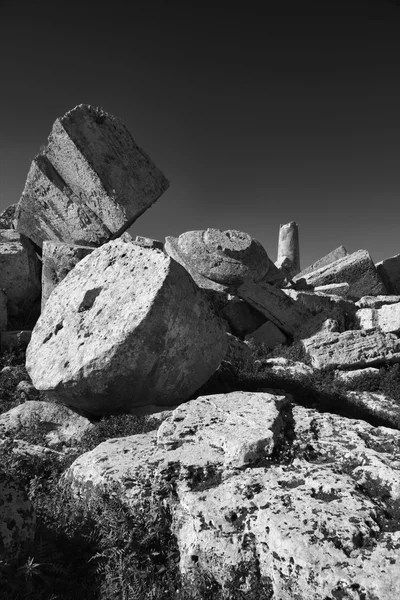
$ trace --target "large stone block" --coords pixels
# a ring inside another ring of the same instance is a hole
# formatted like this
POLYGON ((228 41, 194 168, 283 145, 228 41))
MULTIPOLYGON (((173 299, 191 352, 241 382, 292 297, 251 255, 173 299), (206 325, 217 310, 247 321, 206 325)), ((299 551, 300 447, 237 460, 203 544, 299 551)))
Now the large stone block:
POLYGON ((400 294, 400 254, 395 256, 388 258, 376 264, 377 271, 379 275, 384 283, 387 290, 389 294, 400 294))
POLYGON ((34 330, 27 351, 26 365, 35 387, 84 414, 97 415, 131 412, 144 407, 176 405, 185 400, 210 378, 225 355, 227 346, 225 331, 215 313, 187 272, 176 262, 159 250, 143 248, 133 244, 116 241, 102 246, 77 264, 54 290, 34 330))
POLYGON ((69 244, 45 241, 43 244, 42 261, 42 299, 41 306, 43 310, 48 298, 53 290, 77 264, 81 260, 93 251, 93 247, 73 245, 69 244))
POLYGON ((20 315, 26 313, 30 308, 36 299, 40 296, 41 286, 40 261, 37 256, 32 243, 23 235, 11 229, 0 230, 0 278, 1 286, 7 297, 7 309, 10 316, 20 315))
POLYGON ((369 330, 378 329, 386 333, 400 333, 400 303, 393 304, 386 304, 378 308, 365 308, 359 309, 356 313, 356 321, 359 327, 364 330, 369 330))
POLYGON ((357 299, 367 295, 374 296, 387 293, 385 287, 378 274, 374 264, 369 254, 366 250, 359 250, 315 271, 309 273, 304 276, 301 274, 294 278, 298 285, 303 284, 316 287, 326 285, 333 283, 342 283, 346 282, 349 284, 348 297, 357 299))
POLYGON ((347 251, 343 245, 342 245, 337 248, 329 253, 306 268, 301 271, 297 276, 297 278, 302 278, 307 274, 313 272, 334 262, 348 255, 347 251))
POLYGON ((21 200, 18 205, 16 217, 16 228, 41 246, 44 240, 60 241, 77 244, 98 246, 125 228, 154 203, 169 186, 169 182, 144 151, 136 145, 130 133, 120 120, 103 111, 87 105, 79 105, 55 121, 46 149, 33 161, 21 200))
POLYGON ((295 301, 287 295, 280 289, 272 285, 265 283, 257 283, 248 281, 240 286, 237 291, 238 295, 256 309, 285 333, 294 336, 296 332, 312 315, 310 311, 299 303, 295 301))

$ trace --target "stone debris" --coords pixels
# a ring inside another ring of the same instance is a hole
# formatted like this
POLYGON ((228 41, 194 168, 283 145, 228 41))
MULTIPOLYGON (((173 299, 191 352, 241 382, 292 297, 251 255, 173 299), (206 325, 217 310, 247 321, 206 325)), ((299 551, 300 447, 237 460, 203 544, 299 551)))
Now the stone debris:
POLYGON ((7 310, 8 316, 13 316, 20 315, 27 312, 33 304, 36 299, 40 297, 41 283, 40 262, 37 256, 33 245, 24 235, 12 230, 0 230, 0 275, 1 287, 7 298, 7 310))
POLYGON ((0 229, 15 229, 14 225, 15 215, 17 204, 12 204, 3 211, 0 215, 0 229))
POLYGON ((43 242, 42 259, 42 291, 41 306, 42 312, 52 291, 76 265, 80 261, 94 250, 94 247, 73 245, 64 243, 47 241, 43 242))
POLYGON ((237 292, 238 296, 244 300, 263 315, 270 321, 286 334, 293 336, 298 328, 306 321, 311 318, 312 313, 299 303, 291 299, 285 292, 274 286, 264 283, 247 281, 238 288, 237 292))
POLYGON ((6 554, 8 560, 15 560, 22 553, 23 549, 33 542, 36 528, 36 515, 32 504, 24 487, 9 473, 0 468, 0 558, 6 554))
POLYGON ((275 264, 279 268, 287 272, 290 277, 292 277, 300 272, 300 261, 299 240, 298 225, 293 221, 284 225, 280 225, 279 236, 277 260, 275 264))
POLYGON ((400 340, 393 334, 386 334, 378 330, 365 331, 359 330, 351 330, 340 333, 336 332, 323 333, 303 340, 304 347, 312 359, 312 365, 319 369, 327 367, 351 368, 396 363, 400 362, 400 340))
POLYGON ((45 150, 33 161, 22 196, 16 211, 16 229, 26 235, 41 247, 44 240, 65 242, 71 244, 98 246, 124 230, 158 199, 169 186, 169 182, 144 151, 136 145, 130 133, 120 120, 100 109, 87 105, 79 105, 55 121, 45 150))
POLYGON ((318 270, 348 255, 347 251, 343 245, 342 245, 337 248, 326 255, 297 274, 297 278, 300 279, 307 274, 318 270))
POLYGON ((388 258, 376 264, 377 271, 379 275, 384 283, 388 293, 391 294, 400 294, 400 254, 395 256, 388 258))
POLYGON ((400 302, 392 304, 386 304, 378 308, 363 308, 358 310, 355 316, 358 327, 366 331, 373 330, 380 330, 386 333, 400 333, 400 302))
POLYGON ((80 441, 87 431, 93 428, 92 423, 87 419, 79 415, 64 405, 36 400, 32 400, 19 405, 0 415, 0 432, 2 438, 18 439, 33 429, 44 436, 43 446, 58 450, 66 445, 70 446, 80 441))
POLYGON ((186 271, 176 262, 160 251, 118 241, 113 241, 97 249, 78 264, 52 292, 52 301, 48 302, 34 330, 27 350, 26 367, 35 387, 53 398, 89 415, 100 415, 134 411, 152 405, 167 407, 181 403, 206 382, 219 365, 226 352, 226 338, 224 329, 212 308, 186 271))
POLYGON ((377 272, 374 264, 369 254, 366 250, 359 250, 315 271, 309 273, 304 276, 298 274, 294 279, 297 284, 311 285, 315 287, 335 283, 348 283, 350 287, 348 291, 348 297, 358 299, 367 295, 376 296, 387 293, 385 288, 377 272))
POLYGON ((267 321, 260 327, 256 330, 249 334, 244 337, 247 342, 253 342, 257 344, 263 344, 267 348, 271 350, 281 345, 285 345, 287 342, 287 338, 285 334, 275 325, 271 321, 267 321))
POLYGON ((235 230, 222 231, 218 229, 208 229, 204 231, 190 231, 182 234, 177 238, 167 237, 165 247, 166 252, 180 255, 184 264, 190 266, 190 272, 194 271, 206 278, 224 286, 239 285, 248 278, 258 281, 266 276, 270 263, 267 253, 261 244, 246 233, 235 230))

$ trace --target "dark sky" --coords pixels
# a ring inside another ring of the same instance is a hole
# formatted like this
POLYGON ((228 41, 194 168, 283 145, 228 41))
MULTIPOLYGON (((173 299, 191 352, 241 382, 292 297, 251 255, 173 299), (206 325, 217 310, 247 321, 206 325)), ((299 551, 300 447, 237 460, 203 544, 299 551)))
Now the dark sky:
POLYGON ((55 119, 81 102, 99 105, 124 121, 139 146, 143 147, 172 183, 169 190, 136 223, 131 233, 158 238, 207 227, 244 230, 260 241, 275 261, 279 224, 294 220, 299 224, 302 267, 343 243, 350 252, 366 247, 375 261, 400 253, 400 8, 396 3, 382 0, 336 0, 226 3, 126 2, 92 3, 41 1, 31 3, 0 0, 0 209, 19 200, 31 161, 45 142, 55 119))

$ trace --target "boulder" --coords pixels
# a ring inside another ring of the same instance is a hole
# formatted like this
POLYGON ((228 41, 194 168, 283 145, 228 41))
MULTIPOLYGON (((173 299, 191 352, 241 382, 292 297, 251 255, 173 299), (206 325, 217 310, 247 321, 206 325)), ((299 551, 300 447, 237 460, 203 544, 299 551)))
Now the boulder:
POLYGON ((12 204, 3 211, 0 215, 0 229, 14 229, 14 223, 15 215, 17 204, 12 204))
POLYGON ((357 310, 357 306, 354 302, 336 295, 319 292, 297 291, 298 290, 285 289, 284 292, 297 303, 303 306, 314 315, 320 315, 327 319, 334 319, 338 324, 341 331, 345 330, 354 320, 355 314, 357 310))
POLYGON ((236 296, 232 296, 226 305, 219 311, 219 315, 226 320, 233 334, 237 336, 244 336, 258 329, 266 321, 265 317, 246 302, 236 296))
POLYGON ((54 449, 59 449, 65 445, 69 446, 79 442, 86 432, 93 427, 92 423, 87 419, 79 415, 64 405, 41 401, 31 400, 19 405, 0 415, 0 429, 1 437, 11 437, 15 439, 23 438, 26 433, 35 431, 38 436, 43 435, 43 440, 42 445, 54 449))
POLYGON ((355 316, 358 327, 364 330, 369 330, 378 329, 386 333, 400 333, 400 302, 393 304, 386 304, 378 308, 363 308, 358 310, 355 316))
POLYGON ((137 235, 132 241, 132 243, 134 243, 140 246, 150 248, 163 250, 164 246, 163 242, 142 236, 137 235))
POLYGON ((311 312, 299 303, 291 299, 285 292, 274 286, 266 283, 247 281, 238 287, 237 295, 266 317, 270 321, 286 334, 294 335, 299 326, 313 316, 311 312))
POLYGON ((384 283, 387 290, 389 294, 400 294, 400 254, 386 259, 376 264, 377 271, 379 275, 384 283))
POLYGON ((48 298, 53 290, 77 264, 83 258, 92 252, 94 249, 93 247, 73 245, 64 243, 56 242, 44 241, 42 253, 42 290, 41 307, 43 312, 43 310, 48 298))
POLYGON ((294 279, 297 284, 311 285, 315 287, 335 283, 348 283, 350 287, 348 291, 348 297, 358 299, 367 295, 375 296, 386 293, 386 289, 377 272, 374 264, 369 254, 366 250, 360 250, 305 275, 299 274, 294 279))
POLYGON ((27 313, 36 299, 40 296, 41 284, 40 262, 37 256, 32 243, 23 235, 13 230, 0 230, 0 273, 1 287, 7 297, 7 310, 9 316, 21 315, 27 313))
POLYGON ((16 213, 16 229, 29 237, 40 247, 45 240, 60 241, 72 244, 98 246, 129 227, 131 223, 156 201, 169 186, 168 181, 143 150, 136 145, 129 132, 120 120, 100 109, 87 105, 79 105, 55 121, 45 149, 33 162, 16 213))
POLYGON ((21 484, 8 473, 0 468, 0 556, 4 562, 16 560, 23 549, 33 542, 36 528, 36 517, 33 505, 29 499, 26 491, 21 484))
POLYGON ((390 364, 400 362, 400 340, 393 334, 386 334, 378 330, 365 331, 359 330, 351 330, 340 333, 336 332, 329 332, 309 337, 302 342, 306 351, 310 355, 313 367, 318 368, 333 367, 350 368, 380 365, 384 363, 390 364))
POLYGON ((279 328, 270 321, 268 321, 256 330, 246 336, 245 339, 248 342, 252 342, 258 344, 262 344, 271 350, 280 345, 287 344, 287 338, 282 332, 279 328))
POLYGON ((205 574, 217 588, 224 587, 226 597, 233 589, 244 596, 258 586, 269 593, 264 596, 288 600, 327 598, 366 598, 385 600, 400 596, 399 544, 400 532, 398 505, 400 498, 400 432, 297 406, 291 408, 286 398, 270 394, 237 392, 230 394, 200 398, 180 406, 161 425, 158 432, 110 440, 78 458, 63 475, 62 482, 86 505, 101 492, 113 493, 114 485, 121 500, 134 511, 141 507, 145 489, 154 493, 168 485, 174 489, 171 528, 177 539, 183 580, 196 582, 205 574))
POLYGON ((218 229, 208 229, 204 231, 190 231, 182 234, 177 238, 166 237, 165 251, 169 254, 171 250, 180 255, 185 264, 204 277, 225 286, 238 285, 249 277, 256 281, 262 278, 267 274, 270 262, 267 253, 261 244, 246 233, 235 230, 222 231, 218 229))
POLYGON ((307 274, 318 270, 348 255, 347 251, 343 245, 342 245, 337 248, 329 253, 306 268, 301 271, 298 275, 299 280, 307 274))
POLYGON ((27 349, 26 366, 33 383, 38 390, 46 391, 48 396, 89 415, 100 415, 130 412, 156 405, 165 407, 178 404, 185 400, 205 382, 218 367, 226 352, 226 337, 223 327, 209 304, 188 273, 180 265, 160 251, 118 241, 113 241, 99 248, 79 262, 52 293, 52 301, 48 302, 33 332, 31 341, 27 349))

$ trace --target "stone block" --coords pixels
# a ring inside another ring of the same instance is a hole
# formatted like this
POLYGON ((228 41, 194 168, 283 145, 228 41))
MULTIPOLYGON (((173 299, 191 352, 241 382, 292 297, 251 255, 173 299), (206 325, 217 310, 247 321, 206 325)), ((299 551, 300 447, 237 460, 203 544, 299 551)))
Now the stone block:
POLYGON ((366 250, 359 250, 315 271, 309 273, 304 276, 299 275, 294 278, 297 284, 311 285, 315 287, 335 283, 349 283, 348 297, 358 299, 367 295, 375 296, 386 293, 385 287, 378 274, 374 264, 369 254, 366 250))
POLYGON ((297 276, 299 279, 303 277, 307 274, 316 271, 321 268, 326 266, 348 255, 347 251, 343 245, 342 245, 337 248, 329 253, 306 268, 301 271, 297 276))
POLYGON ((40 296, 41 286, 41 265, 34 248, 33 244, 23 235, 13 230, 0 230, 0 284, 7 297, 7 308, 9 316, 22 315, 28 311, 36 299, 40 296))
POLYGON ((98 246, 112 237, 121 233, 158 199, 169 186, 169 182, 144 151, 136 145, 130 133, 120 120, 105 112, 88 105, 79 105, 54 123, 46 148, 33 162, 16 215, 16 228, 40 245, 46 240, 77 244, 98 246))
POLYGON ((303 323, 312 317, 312 313, 302 305, 291 298, 280 289, 272 285, 265 283, 257 283, 248 281, 237 288, 238 296, 247 302, 285 333, 293 336, 303 323))
POLYGON ((132 243, 134 243, 138 245, 143 247, 163 250, 164 246, 163 242, 146 237, 137 235, 132 241, 132 243))
POLYGON ((356 313, 356 321, 360 329, 369 330, 378 329, 386 333, 400 333, 400 303, 396 303, 394 304, 386 304, 379 308, 365 308, 359 309, 356 313))
POLYGON ((43 242, 42 263, 42 295, 41 308, 43 310, 48 298, 53 290, 80 261, 94 250, 93 247, 73 245, 64 243, 59 243, 46 241, 43 242))
POLYGON ((377 271, 379 275, 384 283, 387 290, 389 294, 400 294, 400 254, 386 259, 376 264, 377 271))

